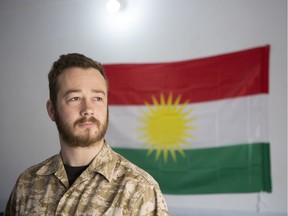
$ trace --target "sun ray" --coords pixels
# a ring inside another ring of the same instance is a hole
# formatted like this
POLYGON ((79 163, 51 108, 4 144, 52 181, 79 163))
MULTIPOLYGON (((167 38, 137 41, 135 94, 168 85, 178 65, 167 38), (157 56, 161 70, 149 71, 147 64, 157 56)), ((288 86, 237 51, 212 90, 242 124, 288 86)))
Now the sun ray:
POLYGON ((173 98, 172 92, 171 94, 170 92, 167 100, 167 105, 170 106, 171 106, 173 98))
MULTIPOLYGON (((164 161, 167 162, 168 156, 168 150, 166 148, 162 150, 163 152, 164 157, 164 161)), ((158 150, 157 149, 157 151, 158 151, 158 150)))
POLYGON ((171 148, 170 153, 174 161, 177 161, 176 155, 174 150, 172 149, 171 148))
POLYGON ((157 107, 159 106, 159 102, 157 100, 155 96, 152 96, 152 100, 153 104, 157 107))
POLYGON ((179 104, 181 99, 181 95, 178 95, 175 100, 174 103, 174 107, 176 107, 177 108, 179 104))
POLYGON ((161 150, 159 149, 157 149, 156 152, 156 159, 160 159, 159 158, 161 154, 161 150))
POLYGON ((163 106, 165 105, 165 98, 163 93, 161 93, 160 96, 160 105, 163 106))
POLYGON ((155 149, 150 148, 148 151, 147 155, 151 155, 154 150, 155 149))

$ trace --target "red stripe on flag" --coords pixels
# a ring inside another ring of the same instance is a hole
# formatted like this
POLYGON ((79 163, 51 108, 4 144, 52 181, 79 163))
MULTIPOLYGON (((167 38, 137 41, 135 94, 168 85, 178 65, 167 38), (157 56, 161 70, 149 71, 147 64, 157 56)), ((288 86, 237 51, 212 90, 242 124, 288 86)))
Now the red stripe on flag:
POLYGON ((164 94, 166 99, 171 92, 174 97, 181 95, 181 102, 188 100, 190 103, 223 99, 264 93, 268 93, 269 89, 268 83, 269 57, 270 46, 265 46, 233 53, 200 59, 168 63, 138 64, 121 64, 103 65, 105 71, 107 75, 109 84, 109 103, 115 105, 141 105, 146 101, 151 103, 151 96, 153 95, 159 98, 160 92, 164 94))

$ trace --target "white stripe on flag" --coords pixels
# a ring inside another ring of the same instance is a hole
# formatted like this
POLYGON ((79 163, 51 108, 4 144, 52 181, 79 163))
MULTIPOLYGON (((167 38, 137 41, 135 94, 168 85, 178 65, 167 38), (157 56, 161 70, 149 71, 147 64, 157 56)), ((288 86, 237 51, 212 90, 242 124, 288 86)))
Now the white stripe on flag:
MULTIPOLYGON (((192 140, 187 140, 187 142, 191 148, 203 148, 241 144, 260 142, 268 142, 268 95, 264 94, 262 95, 258 95, 201 103, 195 103, 186 105, 185 109, 190 112, 190 117, 196 119, 189 125, 196 128, 191 130, 188 132, 195 138, 192 140)), ((143 111, 149 111, 146 105, 137 106, 131 105, 120 106, 110 105, 109 110, 109 125, 106 137, 107 140, 112 147, 135 148, 149 148, 143 145, 145 140, 141 137, 142 132, 138 129, 142 126, 140 119, 145 118, 143 111)), ((187 146, 183 146, 183 149, 187 149, 187 146)))

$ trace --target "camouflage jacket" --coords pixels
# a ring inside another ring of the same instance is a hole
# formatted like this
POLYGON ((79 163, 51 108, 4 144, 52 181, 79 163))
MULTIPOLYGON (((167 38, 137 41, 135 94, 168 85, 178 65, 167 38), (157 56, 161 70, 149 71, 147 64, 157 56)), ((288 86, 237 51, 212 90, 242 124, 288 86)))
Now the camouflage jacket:
POLYGON ((99 153, 93 160, 86 170, 78 177, 70 188, 65 170, 60 154, 54 156, 41 163, 26 170, 19 177, 6 206, 5 215, 59 215, 63 216, 80 215, 139 215, 143 216, 150 215, 168 215, 168 209, 164 198, 156 181, 147 173, 113 151, 106 143, 99 153))

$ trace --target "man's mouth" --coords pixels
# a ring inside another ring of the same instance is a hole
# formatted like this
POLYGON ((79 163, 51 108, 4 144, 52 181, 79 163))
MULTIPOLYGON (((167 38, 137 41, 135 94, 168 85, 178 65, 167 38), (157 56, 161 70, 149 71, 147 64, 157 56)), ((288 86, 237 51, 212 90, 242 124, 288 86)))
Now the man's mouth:
POLYGON ((80 119, 79 119, 75 122, 75 126, 78 125, 82 127, 94 127, 95 125, 99 127, 100 125, 99 119, 98 121, 96 118, 92 117, 88 118, 84 117, 80 119))
POLYGON ((93 126, 98 125, 94 122, 87 121, 87 122, 80 123, 78 124, 82 127, 95 127, 93 126))

